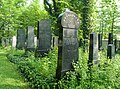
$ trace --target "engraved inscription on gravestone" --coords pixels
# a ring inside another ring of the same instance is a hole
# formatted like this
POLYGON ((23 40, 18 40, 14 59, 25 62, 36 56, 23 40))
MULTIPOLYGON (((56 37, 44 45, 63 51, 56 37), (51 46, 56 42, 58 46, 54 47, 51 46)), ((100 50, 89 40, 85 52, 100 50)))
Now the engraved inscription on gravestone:
POLYGON ((63 76, 64 76, 66 72, 73 69, 72 62, 76 62, 78 59, 78 32, 77 28, 78 29, 80 24, 78 16, 73 12, 71 11, 65 11, 64 13, 60 14, 58 20, 59 18, 59 26, 60 24, 59 30, 59 34, 58 49, 58 63, 56 73, 56 77, 58 80, 63 76))

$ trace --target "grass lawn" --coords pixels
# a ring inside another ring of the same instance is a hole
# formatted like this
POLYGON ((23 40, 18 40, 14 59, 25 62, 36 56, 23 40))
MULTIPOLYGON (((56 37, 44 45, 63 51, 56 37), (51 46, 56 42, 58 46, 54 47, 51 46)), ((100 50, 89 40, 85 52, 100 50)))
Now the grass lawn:
POLYGON ((8 61, 8 59, 6 57, 6 51, 2 49, 0 49, 0 89, 31 89, 28 87, 28 83, 25 83, 23 78, 21 76, 17 70, 17 69, 16 65, 15 65, 8 61))

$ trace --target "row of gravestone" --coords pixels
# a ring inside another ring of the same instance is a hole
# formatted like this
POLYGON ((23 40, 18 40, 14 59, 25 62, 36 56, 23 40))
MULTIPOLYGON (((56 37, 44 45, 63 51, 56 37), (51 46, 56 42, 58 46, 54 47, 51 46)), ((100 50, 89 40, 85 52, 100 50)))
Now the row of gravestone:
MULTIPOLYGON (((78 29, 80 25, 80 22, 78 17, 77 14, 71 11, 65 11, 65 12, 59 15, 58 22, 59 33, 58 44, 58 57, 56 73, 56 77, 58 80, 63 76, 64 76, 66 72, 73 69, 72 63, 73 61, 75 62, 77 61, 79 57, 78 58, 79 53, 78 48, 79 48, 78 41, 78 29)), ((51 48, 51 40, 55 41, 54 37, 52 40, 50 24, 50 20, 41 20, 39 21, 38 22, 37 39, 36 55, 36 56, 40 56, 44 54, 44 53, 48 53, 51 48)), ((19 49, 23 49, 24 48, 29 51, 33 51, 35 50, 34 43, 34 28, 30 26, 27 29, 26 34, 27 32, 27 36, 25 35, 25 31, 23 29, 19 29, 17 32, 17 46, 15 46, 19 49), (26 41, 26 45, 25 47, 25 43, 26 41)), ((89 51, 89 58, 88 62, 90 65, 94 63, 98 63, 98 35, 94 32, 90 34, 89 51)), ((109 50, 107 51, 111 52, 111 50, 109 50)), ((107 48, 109 49, 109 47, 107 48)), ((53 45, 54 47, 54 44, 53 45)))
POLYGON ((28 26, 26 31, 26 35, 25 36, 25 31, 22 29, 18 29, 17 32, 17 44, 16 48, 19 49, 23 49, 23 48, 27 51, 35 51, 35 56, 38 57, 42 56, 50 51, 51 48, 51 43, 52 45, 52 46, 56 46, 58 42, 57 41, 58 38, 54 36, 52 38, 51 33, 51 25, 50 27, 51 21, 49 20, 42 20, 38 21, 37 37, 34 36, 34 28, 32 26, 28 26), (35 49, 35 45, 36 43, 36 47, 35 49))

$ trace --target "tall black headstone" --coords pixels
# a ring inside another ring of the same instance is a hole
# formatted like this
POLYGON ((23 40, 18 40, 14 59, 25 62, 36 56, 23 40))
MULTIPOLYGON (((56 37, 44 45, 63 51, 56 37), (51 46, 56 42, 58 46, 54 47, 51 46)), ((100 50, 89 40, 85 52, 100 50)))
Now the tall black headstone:
POLYGON ((102 34, 98 34, 98 49, 101 50, 102 50, 102 34))
POLYGON ((107 54, 107 58, 112 59, 115 55, 115 48, 114 44, 110 44, 108 45, 107 54))
POLYGON ((27 32, 26 37, 27 37, 26 50, 29 51, 34 51, 35 47, 34 49, 34 27, 30 26, 27 27, 27 32))
POLYGON ((35 56, 36 54, 36 57, 44 56, 44 54, 48 53, 50 51, 51 47, 51 21, 49 20, 42 20, 38 21, 38 28, 37 35, 38 43, 36 52, 35 56))
POLYGON ((80 23, 79 19, 76 13, 75 13, 71 11, 65 11, 64 13, 60 14, 58 20, 59 30, 59 34, 58 49, 58 60, 56 73, 56 77, 58 80, 65 75, 66 72, 73 69, 72 62, 76 62, 78 59, 78 45, 79 47, 78 42, 78 30, 80 23))
POLYGON ((25 38, 25 33, 24 29, 18 29, 17 32, 17 44, 16 48, 18 49, 22 49, 25 48, 25 40, 26 36, 25 38))
POLYGON ((113 44, 113 33, 109 33, 108 40, 108 44, 113 44))
POLYGON ((98 62, 98 37, 97 33, 94 32, 90 34, 90 38, 89 51, 89 56, 88 65, 90 66, 94 64, 97 64, 98 62))

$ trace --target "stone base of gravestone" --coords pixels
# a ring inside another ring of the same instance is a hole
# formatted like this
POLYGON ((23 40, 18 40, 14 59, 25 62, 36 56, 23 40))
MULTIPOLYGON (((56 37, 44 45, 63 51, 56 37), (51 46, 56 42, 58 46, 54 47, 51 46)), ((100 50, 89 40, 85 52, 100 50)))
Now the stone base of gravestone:
POLYGON ((30 48, 26 47, 26 51, 31 51, 29 52, 35 51, 35 48, 30 48))
POLYGON ((47 54, 49 53, 49 49, 48 51, 44 50, 40 50, 36 49, 35 52, 35 57, 43 57, 47 54))
POLYGON ((115 55, 115 48, 114 44, 110 44, 108 45, 107 54, 107 58, 112 59, 115 55))

